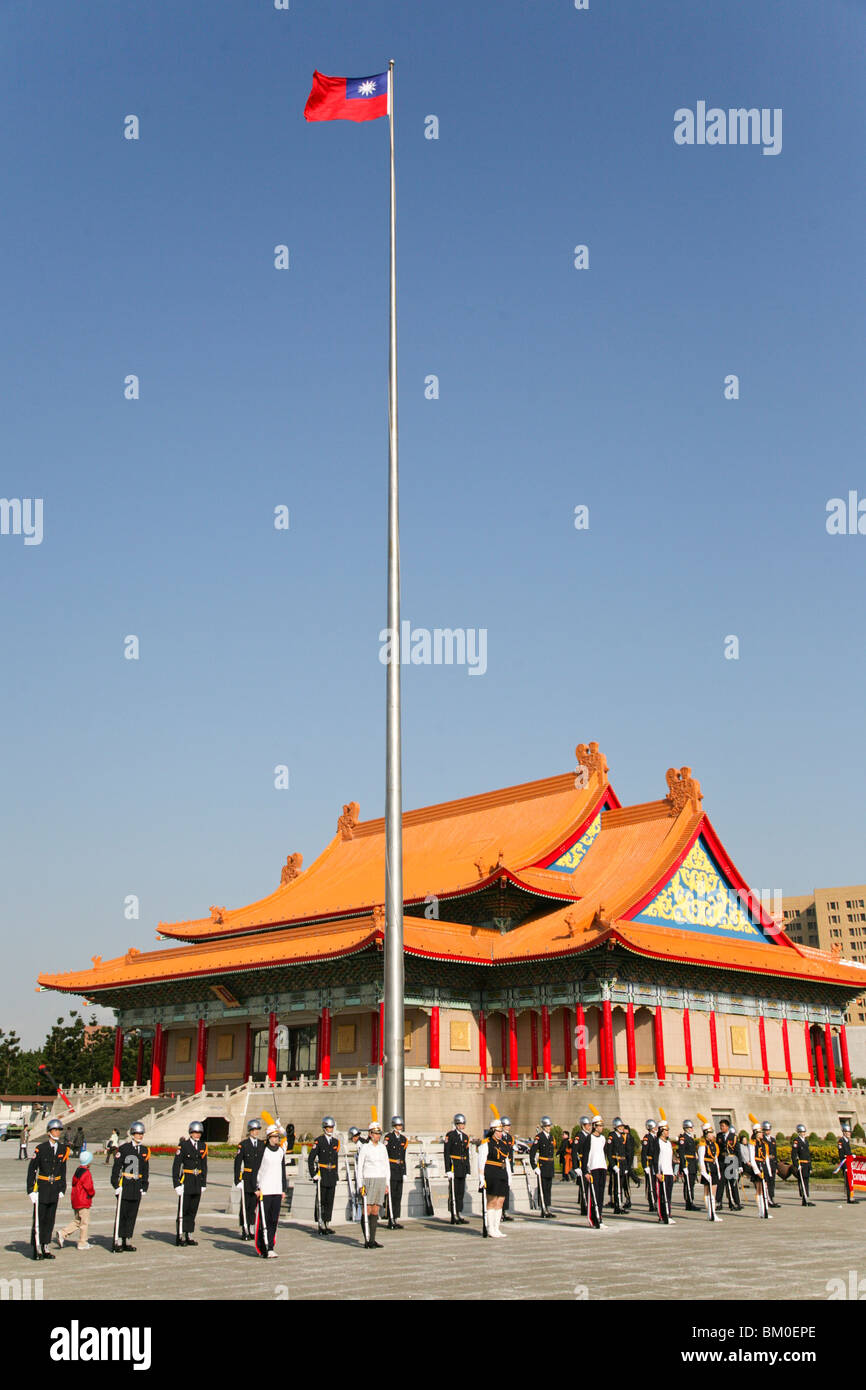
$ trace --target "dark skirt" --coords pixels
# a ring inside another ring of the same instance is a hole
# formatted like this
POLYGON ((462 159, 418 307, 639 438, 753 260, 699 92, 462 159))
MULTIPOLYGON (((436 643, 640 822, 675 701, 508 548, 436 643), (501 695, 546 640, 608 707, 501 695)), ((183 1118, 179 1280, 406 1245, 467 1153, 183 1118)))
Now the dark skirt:
POLYGON ((484 1175, 488 1197, 503 1197, 508 1195, 508 1181, 504 1167, 485 1164, 484 1175))

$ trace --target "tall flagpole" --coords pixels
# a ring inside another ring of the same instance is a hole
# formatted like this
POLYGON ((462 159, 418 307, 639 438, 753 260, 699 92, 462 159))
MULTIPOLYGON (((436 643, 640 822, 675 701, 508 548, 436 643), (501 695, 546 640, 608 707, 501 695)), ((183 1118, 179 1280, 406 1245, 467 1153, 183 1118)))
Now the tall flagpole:
POLYGON ((404 1000, 401 740, 400 689, 400 568, 399 545, 396 300, 396 259, 395 255, 396 205, 394 145, 394 60, 388 60, 388 106, 390 137, 390 278, 389 419, 388 560, 388 629, 391 640, 386 689, 385 927, 384 956, 383 1121, 387 1126, 393 1114, 404 1116, 404 1000))

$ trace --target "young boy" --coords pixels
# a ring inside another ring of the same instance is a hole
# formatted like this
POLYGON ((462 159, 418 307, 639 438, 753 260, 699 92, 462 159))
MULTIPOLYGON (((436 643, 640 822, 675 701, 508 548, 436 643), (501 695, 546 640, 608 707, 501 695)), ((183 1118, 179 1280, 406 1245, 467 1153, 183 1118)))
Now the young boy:
POLYGON ((78 1232, 77 1250, 87 1250, 92 1248, 87 1240, 90 1210, 95 1193, 92 1175, 90 1171, 93 1155, 85 1149, 79 1154, 79 1164, 72 1178, 71 1193, 71 1205, 73 1213, 73 1221, 57 1234, 58 1245, 62 1248, 65 1239, 70 1238, 78 1232))

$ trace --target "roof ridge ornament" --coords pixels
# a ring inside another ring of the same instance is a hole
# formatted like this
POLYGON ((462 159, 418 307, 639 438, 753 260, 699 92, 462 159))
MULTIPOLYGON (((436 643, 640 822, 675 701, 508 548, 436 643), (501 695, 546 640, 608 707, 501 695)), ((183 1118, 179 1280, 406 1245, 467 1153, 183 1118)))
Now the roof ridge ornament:
POLYGON ((376 904, 372 909, 372 917, 374 928, 378 931, 383 931, 385 927, 385 907, 381 904, 376 904))
POLYGON ((578 789, 586 787, 591 777, 597 776, 600 781, 604 780, 608 771, 608 766, 606 758, 600 751, 597 741, 592 741, 588 744, 579 743, 575 750, 578 766, 575 784, 578 789))
POLYGON ((668 793, 666 799, 670 804, 673 814, 679 814, 688 803, 695 812, 701 809, 700 804, 703 795, 698 780, 692 776, 690 767, 685 766, 680 769, 671 768, 667 769, 666 778, 668 793))
POLYGON ((224 920, 224 916, 227 911, 225 907, 212 906, 209 908, 212 924, 217 925, 222 925, 224 920))
POLYGON ((338 818, 337 827, 343 841, 352 840, 354 829, 360 821, 360 808, 358 803, 354 801, 343 805, 343 814, 338 818))
POLYGON ((299 876, 302 871, 303 861, 303 854, 298 852, 287 855, 285 866, 282 867, 280 884, 283 886, 292 881, 299 876))

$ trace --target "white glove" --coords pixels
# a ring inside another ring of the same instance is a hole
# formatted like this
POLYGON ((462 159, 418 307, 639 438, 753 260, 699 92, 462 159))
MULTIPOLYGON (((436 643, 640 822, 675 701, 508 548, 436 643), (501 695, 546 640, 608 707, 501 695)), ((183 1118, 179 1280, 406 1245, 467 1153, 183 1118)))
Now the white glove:
POLYGON ((118 1186, 115 1192, 116 1199, 120 1200, 121 1194, 121 1186, 118 1186))
POLYGON ((206 1185, 201 1188, 201 1192, 202 1194, 207 1191, 206 1185))
POLYGON ((30 1199, 33 1204, 36 1205, 38 1201, 38 1193, 35 1191, 29 1194, 30 1199))
POLYGON ((60 1203, 63 1199, 65 1194, 63 1192, 59 1192, 57 1200, 59 1206, 60 1203))
POLYGON ((235 1185, 237 1190, 239 1190, 239 1191, 243 1189, 243 1180, 239 1180, 235 1185))
POLYGON ((176 1195, 182 1196, 183 1192, 183 1186, 177 1186, 174 1190, 176 1195))

